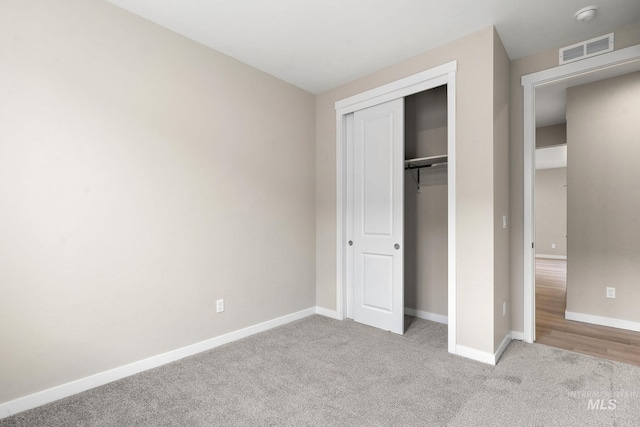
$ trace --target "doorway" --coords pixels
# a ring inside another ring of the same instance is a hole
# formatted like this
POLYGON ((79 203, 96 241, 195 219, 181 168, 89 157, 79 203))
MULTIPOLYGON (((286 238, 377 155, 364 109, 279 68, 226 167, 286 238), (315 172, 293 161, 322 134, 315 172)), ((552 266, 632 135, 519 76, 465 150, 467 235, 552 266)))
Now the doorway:
MULTIPOLYGON (((567 156, 566 113, 559 108, 557 114, 550 114, 551 108, 543 108, 543 114, 536 113, 535 193, 535 244, 536 334, 536 342, 551 342, 559 318, 565 319, 566 303, 567 230, 567 156)), ((540 104, 544 106, 545 97, 543 93, 538 93, 540 104)), ((546 101, 550 104, 554 101, 547 97, 546 101)))
MULTIPOLYGON (((525 214, 524 233, 524 340, 528 342, 534 342, 536 338, 535 330, 536 318, 535 254, 536 250, 534 201, 536 120, 536 110, 542 100, 541 94, 546 90, 555 90, 583 84, 626 74, 633 70, 637 70, 640 65, 640 45, 632 47, 532 74, 523 77, 522 82, 524 89, 524 142, 525 146, 524 173, 525 214)), ((569 247, 571 244, 571 231, 568 236, 569 247)))
POLYGON ((455 219, 455 91, 455 76, 457 63, 453 61, 440 66, 354 96, 340 101, 336 103, 337 139, 337 293, 337 310, 339 319, 353 316, 353 257, 353 211, 349 204, 353 197, 350 187, 351 182, 348 171, 349 148, 353 145, 353 132, 349 125, 353 126, 352 113, 393 100, 402 98, 440 86, 447 85, 447 145, 448 159, 447 176, 448 180, 447 199, 448 210, 447 233, 447 246, 448 260, 447 264, 448 324, 448 351, 456 354, 456 320, 455 219))
MULTIPOLYGON (((567 268, 567 160, 566 115, 564 111, 559 111, 557 117, 545 118, 543 114, 536 114, 535 193, 535 290, 536 294, 535 303, 535 330, 536 342, 557 347, 556 343, 564 321, 566 308, 567 268)), ((544 102, 544 94, 539 93, 538 99, 544 102)), ((549 109, 544 110, 548 116, 549 109)))
MULTIPOLYGON (((615 274, 624 270, 625 258, 637 258, 637 251, 623 242, 634 224, 625 223, 625 213, 638 211, 627 196, 635 190, 616 183, 634 179, 635 162, 631 165, 618 157, 638 157, 630 151, 639 130, 636 124, 637 115, 626 111, 633 111, 639 95, 640 72, 633 72, 590 82, 576 79, 565 89, 565 83, 544 87, 537 91, 536 134, 535 218, 536 251, 535 270, 536 314, 536 343, 636 365, 640 364, 640 332, 605 326, 586 317, 584 313, 595 314, 588 306, 588 294, 601 305, 609 308, 612 318, 630 316, 614 299, 605 298, 605 286, 617 285, 621 296, 629 298, 629 289, 624 288, 625 276, 615 274), (558 123, 549 123, 546 119, 554 109, 553 93, 559 93, 559 88, 566 93, 566 108, 558 109, 558 123), (567 232, 567 194, 570 201, 571 259, 564 243, 567 232), (608 193, 614 192, 621 195, 602 194, 598 187, 605 185, 608 193), (608 162, 615 168, 607 167, 607 158, 616 158, 616 162, 608 162), (567 170, 566 149, 572 161, 567 170), (614 254, 610 250, 611 242, 615 242, 614 254), (573 186, 567 188, 568 174, 573 186), (560 150, 555 162, 552 154, 560 150), (611 223, 621 223, 622 230, 611 223), (600 212, 607 209, 606 216, 600 212), (558 142, 563 144, 548 147, 558 142)), ((628 274, 626 280, 637 278, 628 274)))

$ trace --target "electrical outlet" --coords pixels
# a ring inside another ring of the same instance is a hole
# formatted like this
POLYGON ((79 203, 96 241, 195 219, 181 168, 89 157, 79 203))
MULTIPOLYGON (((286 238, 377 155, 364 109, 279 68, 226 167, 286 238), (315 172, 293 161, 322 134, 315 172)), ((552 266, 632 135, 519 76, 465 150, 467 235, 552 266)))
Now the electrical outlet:
POLYGON ((502 312, 503 316, 506 316, 507 305, 506 302, 503 302, 502 308, 502 312))
POLYGON ((551 248, 554 249, 556 248, 556 244, 551 244, 551 248))
POLYGON ((606 297, 609 298, 616 298, 616 289, 613 287, 607 287, 606 290, 606 297))
POLYGON ((216 301, 216 312, 219 313, 224 311, 224 299, 220 299, 216 301))

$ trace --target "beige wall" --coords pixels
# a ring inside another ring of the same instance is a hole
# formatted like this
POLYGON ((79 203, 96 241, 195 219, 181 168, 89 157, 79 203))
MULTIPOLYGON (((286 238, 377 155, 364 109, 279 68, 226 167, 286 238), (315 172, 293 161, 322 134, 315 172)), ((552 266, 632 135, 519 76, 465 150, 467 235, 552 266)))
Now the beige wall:
POLYGON ((535 181, 535 227, 536 255, 549 255, 566 257, 567 253, 566 237, 567 233, 567 167, 536 170, 535 181))
POLYGON ((504 338, 511 333, 511 319, 509 273, 509 254, 510 250, 509 231, 509 98, 510 88, 509 84, 510 60, 497 33, 494 38, 493 109, 493 120, 494 144, 493 148, 494 192, 494 303, 493 311, 494 319, 494 352, 497 351, 504 338), (503 216, 507 217, 507 228, 503 227, 503 216), (503 315, 503 306, 506 302, 506 310, 503 315))
MULTIPOLYGON (((457 344, 481 351, 494 353, 494 227, 502 213, 495 212, 494 197, 494 94, 494 45, 496 34, 492 27, 481 31, 372 74, 318 95, 316 105, 316 268, 317 302, 319 306, 334 310, 336 306, 336 120, 334 103, 339 100, 454 60, 458 60, 457 91, 456 165, 457 205, 456 223, 458 314, 457 344)), ((504 126, 504 117, 497 121, 499 127, 504 126)))
POLYGON ((315 97, 310 94, 99 0, 5 0, 0 3, 0 282, 0 379, 0 403, 297 311, 315 306, 315 185, 314 181, 315 97), (225 298, 226 312, 215 315, 215 299, 225 298))
POLYGON ((571 88, 567 91, 567 137, 571 148, 568 153, 568 240, 567 301, 567 311, 639 322, 640 279, 640 226, 639 221, 640 195, 638 191, 640 148, 638 137, 640 133, 640 71, 627 75, 571 88), (605 298, 606 287, 616 287, 616 299, 605 298))
MULTIPOLYGON (((522 332, 523 328, 523 234, 524 205, 523 184, 523 92, 521 84, 521 76, 558 66, 558 49, 551 49, 536 54, 512 61, 511 66, 510 133, 510 199, 511 231, 510 235, 511 243, 511 290, 512 312, 512 330, 522 332)), ((615 31, 615 49, 617 50, 640 43, 640 20, 636 24, 629 25, 615 31)), ((562 44, 565 46, 582 41, 575 40, 562 44)), ((593 34, 594 38, 601 34, 593 34)))
MULTIPOLYGON (((447 167, 420 169, 420 192, 417 191, 417 170, 405 171, 405 222, 404 255, 405 307, 446 316, 448 296, 448 205, 447 167)), ((405 98, 405 159, 447 154, 447 96, 446 85, 405 98)))
POLYGON ((566 123, 559 124, 547 126, 536 128, 536 147, 539 148, 557 145, 566 144, 567 141, 566 136, 566 123))
MULTIPOLYGON (((0 388, 1 402, 315 305, 336 309, 335 223, 335 101, 453 60, 458 60, 457 95, 457 173, 458 343, 488 353, 496 348, 505 330, 522 331, 522 75, 557 66, 557 48, 511 62, 510 94, 509 207, 505 195, 505 131, 507 124, 504 79, 505 55, 494 30, 489 28, 321 94, 314 96, 112 6, 95 0, 28 1, 6 0, 0 3, 0 117, 0 279, 4 296, 0 301, 0 336, 6 351, 0 352, 0 376, 12 386, 0 388), (214 315, 214 300, 225 297, 226 313, 214 315), (506 320, 501 317, 501 300, 511 298, 506 320), (500 226, 505 213, 510 221, 506 232, 500 226), (502 261, 511 246, 510 267, 502 261)), ((640 22, 615 32, 617 50, 640 42, 640 22)))

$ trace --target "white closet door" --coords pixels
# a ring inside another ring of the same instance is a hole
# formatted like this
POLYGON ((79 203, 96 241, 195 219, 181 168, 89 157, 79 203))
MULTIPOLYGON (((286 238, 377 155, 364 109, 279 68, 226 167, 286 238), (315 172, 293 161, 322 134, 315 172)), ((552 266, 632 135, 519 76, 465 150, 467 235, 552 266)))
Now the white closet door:
POLYGON ((354 289, 353 313, 355 321, 400 334, 404 333, 403 262, 404 132, 404 98, 354 112, 354 163, 353 167, 354 251, 354 289))

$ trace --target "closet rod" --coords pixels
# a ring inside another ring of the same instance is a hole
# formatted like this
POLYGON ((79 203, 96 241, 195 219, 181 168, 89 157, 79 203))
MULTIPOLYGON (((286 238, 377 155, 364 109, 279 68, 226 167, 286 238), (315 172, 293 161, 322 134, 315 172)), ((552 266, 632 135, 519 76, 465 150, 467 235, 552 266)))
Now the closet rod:
POLYGON ((446 166, 448 164, 446 155, 439 156, 435 156, 419 158, 410 159, 405 161, 405 169, 410 171, 415 170, 416 172, 416 177, 413 177, 413 173, 410 173, 416 183, 418 193, 422 192, 421 191, 421 176, 420 171, 424 168, 438 168, 442 166, 446 166))
POLYGON ((420 168, 444 165, 447 163, 448 157, 447 154, 443 155, 424 157, 408 159, 404 161, 405 169, 420 169, 420 168))
POLYGON ((417 170, 425 168, 429 168, 436 167, 445 166, 449 163, 447 162, 439 162, 441 163, 436 163, 425 165, 418 165, 416 166, 408 164, 409 165, 405 165, 405 170, 417 170))

